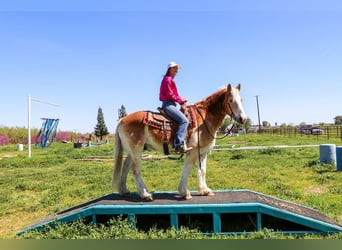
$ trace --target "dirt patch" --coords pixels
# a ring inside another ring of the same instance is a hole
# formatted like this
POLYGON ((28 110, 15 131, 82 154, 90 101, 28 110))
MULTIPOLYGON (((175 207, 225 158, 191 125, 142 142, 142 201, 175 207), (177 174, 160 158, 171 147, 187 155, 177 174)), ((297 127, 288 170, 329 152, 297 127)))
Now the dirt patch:
POLYGON ((0 159, 7 158, 16 157, 17 155, 10 154, 6 154, 1 156, 0 155, 0 159))
POLYGON ((305 195, 314 194, 323 194, 327 192, 328 192, 327 188, 314 186, 309 186, 305 188, 304 193, 305 195))

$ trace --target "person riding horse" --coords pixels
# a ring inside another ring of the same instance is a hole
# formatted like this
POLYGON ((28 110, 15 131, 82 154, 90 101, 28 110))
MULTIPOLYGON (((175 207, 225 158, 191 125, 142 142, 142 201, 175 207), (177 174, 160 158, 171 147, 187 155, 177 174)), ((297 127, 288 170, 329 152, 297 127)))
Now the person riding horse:
POLYGON ((175 62, 170 62, 167 67, 167 71, 161 83, 160 88, 159 99, 162 103, 162 108, 167 115, 178 123, 177 129, 175 133, 174 142, 174 147, 176 152, 180 154, 186 153, 192 149, 192 147, 187 147, 185 141, 188 125, 189 124, 188 120, 181 110, 177 108, 177 103, 181 105, 183 110, 185 110, 187 99, 181 97, 178 92, 176 84, 174 80, 180 66, 175 62))

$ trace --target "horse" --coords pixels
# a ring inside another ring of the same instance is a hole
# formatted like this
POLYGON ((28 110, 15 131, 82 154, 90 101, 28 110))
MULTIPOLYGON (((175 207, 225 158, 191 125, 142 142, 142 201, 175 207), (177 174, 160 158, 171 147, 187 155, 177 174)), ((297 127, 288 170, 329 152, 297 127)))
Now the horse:
MULTIPOLYGON (((231 83, 191 106, 195 109, 196 127, 188 131, 188 146, 193 149, 185 154, 184 164, 181 175, 178 187, 178 191, 180 196, 185 199, 191 199, 192 195, 187 188, 189 176, 196 162, 198 165, 197 173, 198 185, 198 194, 205 196, 214 195, 213 191, 206 185, 206 164, 208 152, 212 149, 215 144, 216 138, 216 133, 227 114, 237 122, 241 124, 246 122, 247 118, 242 105, 242 99, 239 94, 241 86, 239 83, 234 89, 231 83)), ((133 175, 138 195, 144 200, 149 201, 153 200, 152 194, 148 190, 141 175, 141 158, 142 152, 147 144, 156 151, 163 152, 164 147, 163 142, 166 133, 152 126, 147 125, 142 122, 147 111, 137 111, 121 118, 118 123, 115 131, 114 154, 114 166, 112 182, 113 189, 123 196, 131 194, 126 185, 127 176, 130 168, 133 175), (124 149, 127 153, 127 156, 123 163, 123 155, 124 149)), ((171 144, 173 137, 168 131, 168 142, 171 144)))

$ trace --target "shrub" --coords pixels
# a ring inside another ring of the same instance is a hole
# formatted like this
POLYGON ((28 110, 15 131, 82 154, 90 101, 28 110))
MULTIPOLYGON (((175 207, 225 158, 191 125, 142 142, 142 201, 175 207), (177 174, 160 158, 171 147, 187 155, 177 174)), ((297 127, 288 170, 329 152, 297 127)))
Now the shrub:
POLYGON ((58 133, 57 131, 56 137, 56 141, 60 142, 63 141, 67 141, 69 139, 69 135, 70 133, 66 131, 59 131, 58 133))
POLYGON ((8 144, 9 143, 9 139, 8 135, 0 135, 0 145, 3 146, 8 144))
POLYGON ((267 148, 260 150, 261 155, 262 154, 271 155, 276 154, 280 154, 282 153, 281 149, 273 147, 267 147, 267 148))

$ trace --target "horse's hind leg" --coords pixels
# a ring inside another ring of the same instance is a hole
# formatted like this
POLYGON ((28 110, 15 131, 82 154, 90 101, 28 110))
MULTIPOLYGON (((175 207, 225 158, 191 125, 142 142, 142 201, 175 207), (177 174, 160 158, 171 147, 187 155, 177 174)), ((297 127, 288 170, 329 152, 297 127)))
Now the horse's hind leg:
POLYGON ((131 155, 129 154, 125 160, 123 164, 121 177, 121 181, 120 185, 119 190, 120 195, 125 196, 130 194, 130 192, 126 185, 129 169, 131 169, 133 174, 134 179, 138 192, 139 196, 143 199, 148 200, 153 200, 152 195, 148 192, 145 184, 141 176, 141 162, 140 158, 136 158, 132 159, 131 155))
POLYGON ((152 194, 148 192, 147 188, 142 178, 141 173, 141 159, 140 154, 135 154, 137 155, 133 158, 132 159, 132 164, 131 166, 132 172, 137 189, 139 195, 142 199, 147 200, 153 200, 152 195, 152 194))
POLYGON ((130 194, 130 192, 126 185, 127 181, 127 177, 130 167, 132 163, 132 161, 130 155, 128 155, 123 164, 121 176, 119 191, 120 195, 125 196, 130 194))

